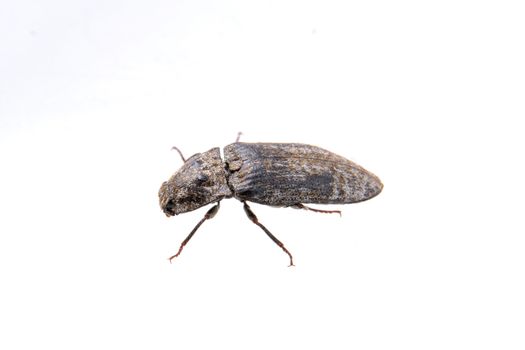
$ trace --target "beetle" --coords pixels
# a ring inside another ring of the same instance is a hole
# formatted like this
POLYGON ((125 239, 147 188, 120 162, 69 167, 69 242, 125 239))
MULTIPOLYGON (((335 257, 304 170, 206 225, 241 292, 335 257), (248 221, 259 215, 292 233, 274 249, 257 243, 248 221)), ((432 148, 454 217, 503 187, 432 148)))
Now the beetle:
POLYGON ((382 191, 383 185, 378 177, 350 160, 319 147, 297 143, 249 143, 239 142, 240 132, 235 142, 224 147, 224 162, 221 157, 219 148, 215 147, 205 152, 196 154, 186 160, 178 148, 173 147, 180 155, 184 163, 180 169, 161 185, 158 196, 161 209, 168 217, 192 211, 204 206, 215 203, 207 212, 181 244, 177 253, 169 258, 170 262, 181 254, 184 247, 203 223, 216 215, 220 207, 220 200, 227 198, 235 198, 242 202, 246 214, 251 221, 258 226, 289 256, 290 266, 294 266, 292 255, 281 242, 260 222, 247 203, 251 202, 276 207, 289 207, 323 213, 342 213, 338 210, 322 210, 309 207, 304 204, 346 204, 364 201, 376 196, 382 191))

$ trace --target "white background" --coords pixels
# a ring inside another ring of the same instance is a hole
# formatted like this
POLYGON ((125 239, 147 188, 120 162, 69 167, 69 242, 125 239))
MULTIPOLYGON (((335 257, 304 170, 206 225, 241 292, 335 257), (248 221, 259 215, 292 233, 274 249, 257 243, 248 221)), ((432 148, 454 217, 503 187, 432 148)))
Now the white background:
POLYGON ((517 1, 152 1, 145 2, 121 1, 17 1, 0 6, 0 349, 525 349, 524 226, 523 222, 524 128, 524 12, 517 1), (343 216, 251 205, 258 217, 294 254, 297 267, 287 268, 287 256, 246 218, 239 201, 224 200, 217 216, 202 226, 179 258, 170 265, 167 260, 208 208, 167 219, 158 207, 157 190, 182 163, 170 146, 177 145, 187 156, 233 142, 239 130, 245 142, 300 142, 318 145, 355 161, 380 176, 385 185, 382 195, 366 203, 342 206, 343 216))

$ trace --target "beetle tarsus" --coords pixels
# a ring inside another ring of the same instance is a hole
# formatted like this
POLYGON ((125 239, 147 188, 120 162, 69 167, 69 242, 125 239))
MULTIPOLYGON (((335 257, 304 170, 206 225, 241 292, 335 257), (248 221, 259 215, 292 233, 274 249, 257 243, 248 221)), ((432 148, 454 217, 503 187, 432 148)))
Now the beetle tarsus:
POLYGON ((291 254, 286 248, 283 243, 279 240, 263 225, 259 222, 257 217, 245 201, 243 201, 245 213, 251 221, 262 229, 270 238, 276 244, 288 255, 290 259, 290 263, 289 267, 294 266, 293 262, 293 258, 291 254))
POLYGON ((174 255, 168 258, 169 262, 172 263, 172 260, 177 257, 179 256, 182 251, 184 246, 187 242, 185 239, 185 243, 181 244, 181 246, 179 248, 178 252, 174 255))
POLYGON ((341 218, 342 214, 340 210, 324 210, 312 208, 300 203, 292 206, 291 207, 298 209, 302 209, 315 212, 322 213, 335 213, 340 215, 341 218))
POLYGON ((210 219, 214 217, 218 211, 220 207, 220 202, 218 202, 218 203, 208 210, 208 211, 205 215, 194 228, 186 238, 181 244, 177 253, 174 255, 168 258, 170 262, 171 263, 174 258, 178 257, 181 253, 184 247, 189 241, 198 229, 205 221, 210 219))

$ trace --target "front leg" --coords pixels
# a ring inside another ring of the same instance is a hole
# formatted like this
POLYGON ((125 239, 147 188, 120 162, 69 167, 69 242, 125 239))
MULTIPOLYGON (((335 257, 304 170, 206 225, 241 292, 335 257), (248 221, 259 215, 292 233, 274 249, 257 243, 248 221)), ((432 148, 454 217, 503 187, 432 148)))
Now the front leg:
POLYGON ((210 219, 214 217, 218 211, 220 207, 220 202, 219 202, 211 208, 199 222, 181 244, 179 249, 177 253, 169 258, 170 264, 172 260, 173 259, 179 256, 182 251, 184 247, 189 241, 198 229, 204 222, 205 221, 210 219))

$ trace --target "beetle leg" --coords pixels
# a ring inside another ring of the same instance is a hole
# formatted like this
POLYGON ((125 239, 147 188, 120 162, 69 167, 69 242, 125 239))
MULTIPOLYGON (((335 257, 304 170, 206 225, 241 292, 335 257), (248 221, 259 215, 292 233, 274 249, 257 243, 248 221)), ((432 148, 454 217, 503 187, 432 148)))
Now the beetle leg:
POLYGON ((220 207, 220 202, 219 202, 211 208, 199 222, 181 244, 179 249, 177 253, 169 258, 170 264, 172 260, 173 259, 179 256, 182 251, 184 247, 189 241, 198 229, 204 222, 205 221, 214 217, 217 213, 220 207))
POLYGON ((253 212, 245 201, 243 201, 245 213, 251 221, 262 229, 272 240, 275 243, 284 250, 285 253, 289 255, 290 261, 290 265, 288 266, 294 266, 293 262, 293 258, 290 252, 285 248, 284 244, 280 241, 263 225, 259 222, 257 217, 253 212))
POLYGON ((312 208, 300 203, 291 206, 292 208, 309 210, 310 211, 322 213, 336 213, 342 216, 341 211, 337 210, 324 210, 312 208))

